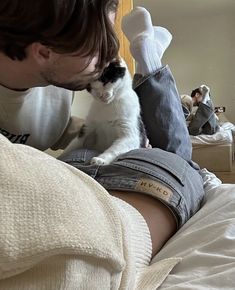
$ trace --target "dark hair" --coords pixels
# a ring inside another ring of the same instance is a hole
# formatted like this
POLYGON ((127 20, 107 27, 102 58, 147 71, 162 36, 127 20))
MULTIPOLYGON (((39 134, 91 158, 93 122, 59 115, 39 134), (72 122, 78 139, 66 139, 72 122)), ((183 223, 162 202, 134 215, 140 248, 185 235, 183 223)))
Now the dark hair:
POLYGON ((98 53, 98 62, 97 67, 102 68, 105 62, 108 62, 118 55, 119 43, 112 26, 108 17, 109 12, 116 12, 119 0, 18 0, 5 0, 0 2, 0 50, 9 57, 14 60, 23 60, 26 56, 26 47, 35 42, 39 42, 49 47, 54 51, 58 53, 72 53, 77 52, 77 55, 91 58, 98 53))
POLYGON ((195 93, 200 93, 198 94, 202 95, 202 90, 201 92, 200 88, 198 88, 194 89, 191 93, 191 97, 193 97, 197 94, 195 93))

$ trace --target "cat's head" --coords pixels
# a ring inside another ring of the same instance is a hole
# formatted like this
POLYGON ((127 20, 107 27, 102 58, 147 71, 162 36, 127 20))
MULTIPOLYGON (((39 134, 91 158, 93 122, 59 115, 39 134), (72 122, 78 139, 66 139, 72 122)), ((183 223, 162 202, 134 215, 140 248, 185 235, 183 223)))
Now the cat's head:
POLYGON ((111 62, 108 67, 105 68, 101 76, 98 80, 93 82, 88 85, 87 89, 93 96, 95 98, 103 102, 108 104, 108 103, 112 102, 119 87, 125 75, 126 71, 126 67, 124 63, 119 60, 114 60, 116 61, 111 62))

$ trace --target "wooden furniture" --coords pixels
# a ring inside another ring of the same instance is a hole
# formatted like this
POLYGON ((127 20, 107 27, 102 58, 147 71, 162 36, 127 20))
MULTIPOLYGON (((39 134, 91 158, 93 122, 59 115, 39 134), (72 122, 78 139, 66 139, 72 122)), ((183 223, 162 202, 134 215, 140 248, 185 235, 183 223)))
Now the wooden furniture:
POLYGON ((232 171, 230 172, 215 172, 215 175, 224 183, 226 183, 235 184, 235 163, 233 160, 232 171))
POLYGON ((233 146, 234 145, 231 143, 220 145, 207 145, 195 148, 193 145, 192 160, 199 164, 201 168, 205 168, 212 172, 231 172, 232 170, 233 152, 233 146))
POLYGON ((135 70, 135 66, 134 61, 130 53, 129 48, 129 43, 125 36, 124 35, 121 29, 121 20, 123 16, 132 10, 133 6, 133 0, 120 0, 119 3, 119 7, 117 16, 116 21, 116 30, 119 37, 120 45, 120 54, 125 60, 132 75, 133 75, 135 70))

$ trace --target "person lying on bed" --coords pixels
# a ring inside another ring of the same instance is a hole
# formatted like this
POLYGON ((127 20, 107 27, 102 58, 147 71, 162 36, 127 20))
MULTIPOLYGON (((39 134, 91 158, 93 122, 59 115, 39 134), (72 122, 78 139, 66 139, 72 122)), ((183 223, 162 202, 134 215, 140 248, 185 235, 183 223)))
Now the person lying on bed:
POLYGON ((181 95, 181 100, 188 125, 189 134, 194 136, 202 134, 213 135, 219 130, 218 119, 214 111, 214 107, 210 95, 210 88, 206 85, 202 85, 191 92, 191 96, 185 95, 181 95), (196 111, 193 110, 193 107, 197 107, 196 111))
POLYGON ((93 153, 86 150, 68 153, 61 162, 29 146, 10 143, 6 138, 0 135, 1 156, 0 163, 1 172, 0 185, 0 219, 5 222, 0 223, 0 289, 120 289, 142 289, 158 287, 178 260, 174 260, 149 266, 152 257, 157 254, 164 245, 200 208, 204 196, 203 183, 198 166, 191 159, 192 147, 174 78, 168 66, 162 66, 161 58, 166 48, 166 39, 170 37, 167 31, 156 38, 149 13, 143 8, 139 7, 123 18, 123 30, 130 42, 131 52, 138 64, 138 74, 135 78, 135 88, 140 100, 145 125, 152 148, 141 148, 122 155, 113 164, 102 166, 86 165, 93 153))

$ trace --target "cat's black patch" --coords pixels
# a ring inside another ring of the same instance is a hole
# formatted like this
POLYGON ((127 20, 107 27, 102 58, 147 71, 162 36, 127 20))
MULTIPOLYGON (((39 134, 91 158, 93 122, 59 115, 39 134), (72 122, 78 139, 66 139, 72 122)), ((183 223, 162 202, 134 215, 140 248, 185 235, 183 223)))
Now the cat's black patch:
POLYGON ((88 84, 86 88, 88 92, 91 92, 91 84, 88 84))
POLYGON ((119 61, 113 61, 115 62, 111 62, 108 67, 104 69, 103 73, 99 79, 104 85, 110 82, 113 83, 117 81, 118 79, 123 78, 126 72, 126 68, 121 66, 119 61))

